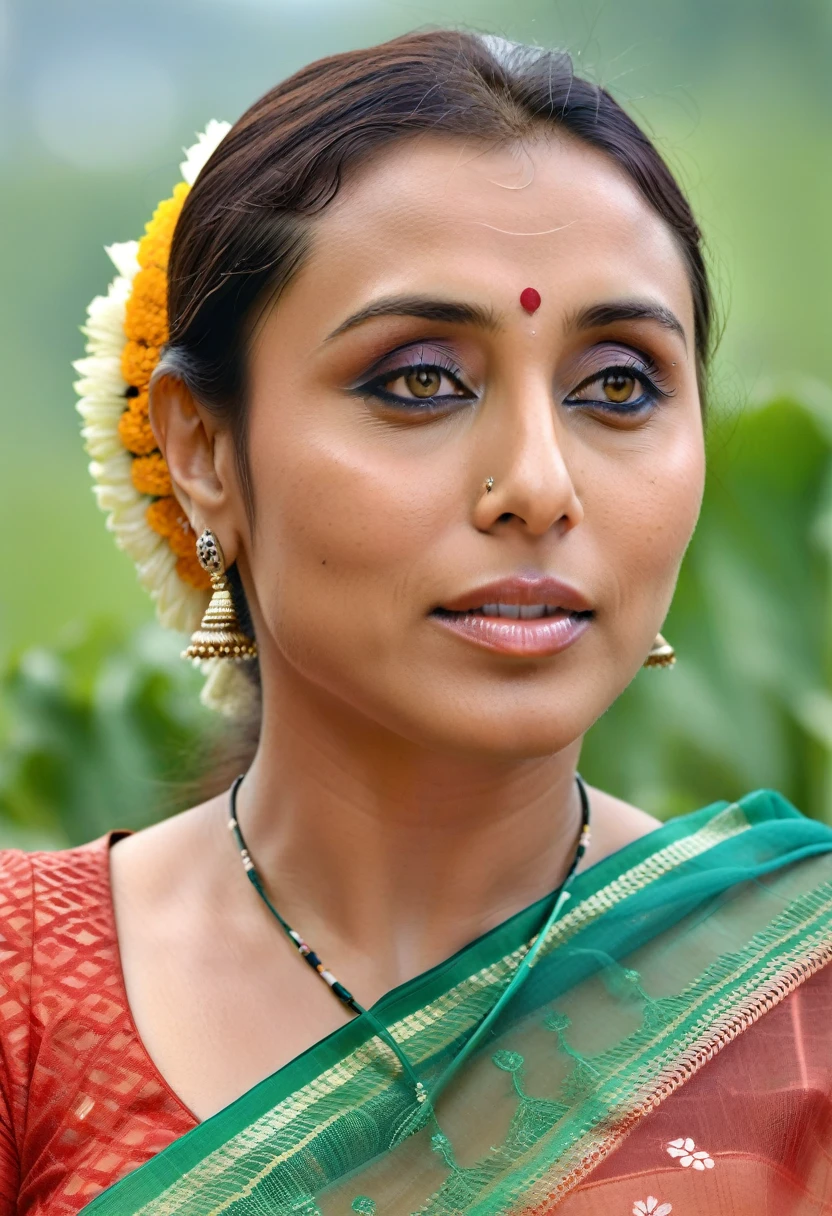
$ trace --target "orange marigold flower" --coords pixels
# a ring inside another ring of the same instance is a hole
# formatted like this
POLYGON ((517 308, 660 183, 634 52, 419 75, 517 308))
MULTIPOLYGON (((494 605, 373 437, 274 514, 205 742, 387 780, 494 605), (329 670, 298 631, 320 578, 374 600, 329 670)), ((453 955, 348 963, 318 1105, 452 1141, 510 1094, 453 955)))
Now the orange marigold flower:
POLYGON ((140 266, 144 268, 154 266, 166 271, 174 228, 190 188, 187 183, 181 182, 175 187, 172 197, 162 201, 157 208, 151 220, 147 223, 144 236, 140 241, 137 257, 140 266))
POLYGON ((126 305, 124 331, 128 339, 151 346, 162 346, 168 339, 167 304, 167 279, 164 271, 155 266, 139 270, 134 278, 130 295, 126 305))
POLYGON ((189 557, 195 552, 196 540, 195 534, 188 524, 186 530, 177 530, 171 533, 168 538, 168 543, 173 553, 178 557, 189 557))
POLYGON ((147 409, 148 393, 143 393, 138 397, 131 399, 128 406, 122 414, 118 426, 118 433, 122 443, 129 452, 139 456, 147 455, 156 450, 157 444, 150 425, 147 409))
POLYGON ((171 478, 166 463, 160 453, 155 452, 149 455, 134 457, 131 468, 131 476, 133 484, 137 491, 156 497, 164 497, 172 494, 171 478))
POLYGON ((176 568, 178 576, 185 582, 199 590, 210 590, 211 586, 210 578, 200 565, 194 550, 189 555, 181 556, 177 559, 176 568))
POLYGON ((147 389, 153 371, 159 359, 159 348, 155 346, 148 346, 133 340, 126 342, 122 356, 121 368, 123 377, 127 384, 141 390, 147 389))
POLYGON ((173 496, 157 499, 149 505, 146 515, 149 526, 156 532, 166 538, 172 551, 179 557, 192 555, 195 551, 196 537, 179 503, 173 496))
POLYGON ((146 518, 149 525, 157 534, 169 538, 175 531, 191 527, 190 526, 180 504, 172 494, 158 499, 149 505, 146 512, 146 518))

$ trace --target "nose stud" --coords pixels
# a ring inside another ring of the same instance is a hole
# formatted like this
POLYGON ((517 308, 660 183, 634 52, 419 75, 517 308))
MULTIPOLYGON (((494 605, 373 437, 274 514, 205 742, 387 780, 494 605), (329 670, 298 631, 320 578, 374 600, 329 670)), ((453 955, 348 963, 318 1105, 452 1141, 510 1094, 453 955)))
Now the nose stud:
POLYGON ((486 493, 490 493, 493 489, 494 485, 494 478, 490 475, 485 481, 484 485, 486 493))

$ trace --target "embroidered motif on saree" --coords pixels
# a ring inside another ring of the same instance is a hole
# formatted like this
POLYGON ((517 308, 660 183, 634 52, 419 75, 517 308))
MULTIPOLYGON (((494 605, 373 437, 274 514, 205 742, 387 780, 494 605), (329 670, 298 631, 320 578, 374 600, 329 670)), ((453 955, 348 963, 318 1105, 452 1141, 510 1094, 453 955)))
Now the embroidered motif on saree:
POLYGON ((684 1168, 692 1167, 696 1170, 713 1169, 714 1161, 705 1150, 697 1150, 693 1139, 688 1137, 674 1140, 667 1145, 666 1151, 672 1157, 678 1159, 678 1164, 684 1168))

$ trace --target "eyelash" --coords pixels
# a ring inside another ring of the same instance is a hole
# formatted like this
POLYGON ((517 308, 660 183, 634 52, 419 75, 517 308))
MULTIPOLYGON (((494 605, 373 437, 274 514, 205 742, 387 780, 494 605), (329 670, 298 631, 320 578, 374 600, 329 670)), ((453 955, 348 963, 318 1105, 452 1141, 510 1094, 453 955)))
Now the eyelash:
MULTIPOLYGON (((441 412, 452 402, 462 403, 474 400, 475 396, 463 383, 460 369, 449 359, 439 355, 428 361, 421 359, 410 362, 372 377, 355 388, 355 392, 366 399, 371 398, 402 410, 423 414, 441 412), (449 377, 462 392, 417 399, 403 398, 385 389, 384 385, 417 371, 435 371, 449 377)), ((590 407, 595 410, 618 416, 634 416, 644 412, 662 399, 666 399, 673 395, 671 391, 661 387, 659 370, 651 359, 638 360, 634 357, 631 362, 624 359, 610 364, 586 377, 564 400, 564 404, 573 407, 590 407), (621 403, 591 399, 577 399, 576 395, 612 374, 623 372, 641 384, 643 393, 636 401, 621 403)))
POLYGON ((635 358, 631 361, 623 360, 610 364, 587 377, 564 399, 564 403, 572 408, 589 406, 595 410, 619 416, 633 416, 644 412, 656 405, 659 400, 668 398, 674 394, 668 389, 661 387, 659 370, 652 360, 646 359, 642 361, 635 358), (598 382, 615 373, 623 373, 640 383, 643 391, 641 396, 634 401, 622 403, 592 399, 577 399, 576 395, 598 382))
POLYGON ((379 374, 359 385, 355 391, 363 397, 371 398, 402 409, 422 413, 438 411, 444 409, 449 402, 469 402, 475 399, 474 394, 467 389, 461 378, 461 371, 450 359, 437 355, 429 361, 422 359, 412 361, 401 366, 379 374), (444 394, 439 396, 407 399, 385 390, 384 385, 417 371, 436 371, 450 378, 463 393, 456 395, 444 394))

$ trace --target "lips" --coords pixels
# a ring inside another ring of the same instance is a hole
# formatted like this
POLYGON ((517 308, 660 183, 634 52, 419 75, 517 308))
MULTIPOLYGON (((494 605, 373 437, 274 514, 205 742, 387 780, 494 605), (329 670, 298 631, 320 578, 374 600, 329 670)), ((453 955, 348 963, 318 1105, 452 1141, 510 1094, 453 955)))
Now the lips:
POLYGON ((531 578, 515 577, 486 584, 436 607, 430 615, 439 625, 470 642, 486 649, 524 658, 546 657, 560 652, 577 640, 588 628, 595 614, 588 600, 576 589, 553 577, 531 578))
MULTIPOLYGON (((592 611, 591 603, 576 589, 554 577, 547 576, 538 578, 514 577, 495 581, 481 586, 456 598, 444 602, 436 609, 454 613, 497 608, 542 608, 565 612, 586 613, 592 611)), ((515 617, 514 613, 500 611, 499 615, 515 617)), ((488 611, 487 616, 497 616, 497 612, 488 611)))
POLYGON ((559 605, 549 604, 534 604, 528 605, 504 602, 500 603, 486 604, 480 608, 472 610, 489 617, 501 617, 507 619, 519 619, 528 620, 537 619, 558 614, 564 611, 559 605))

